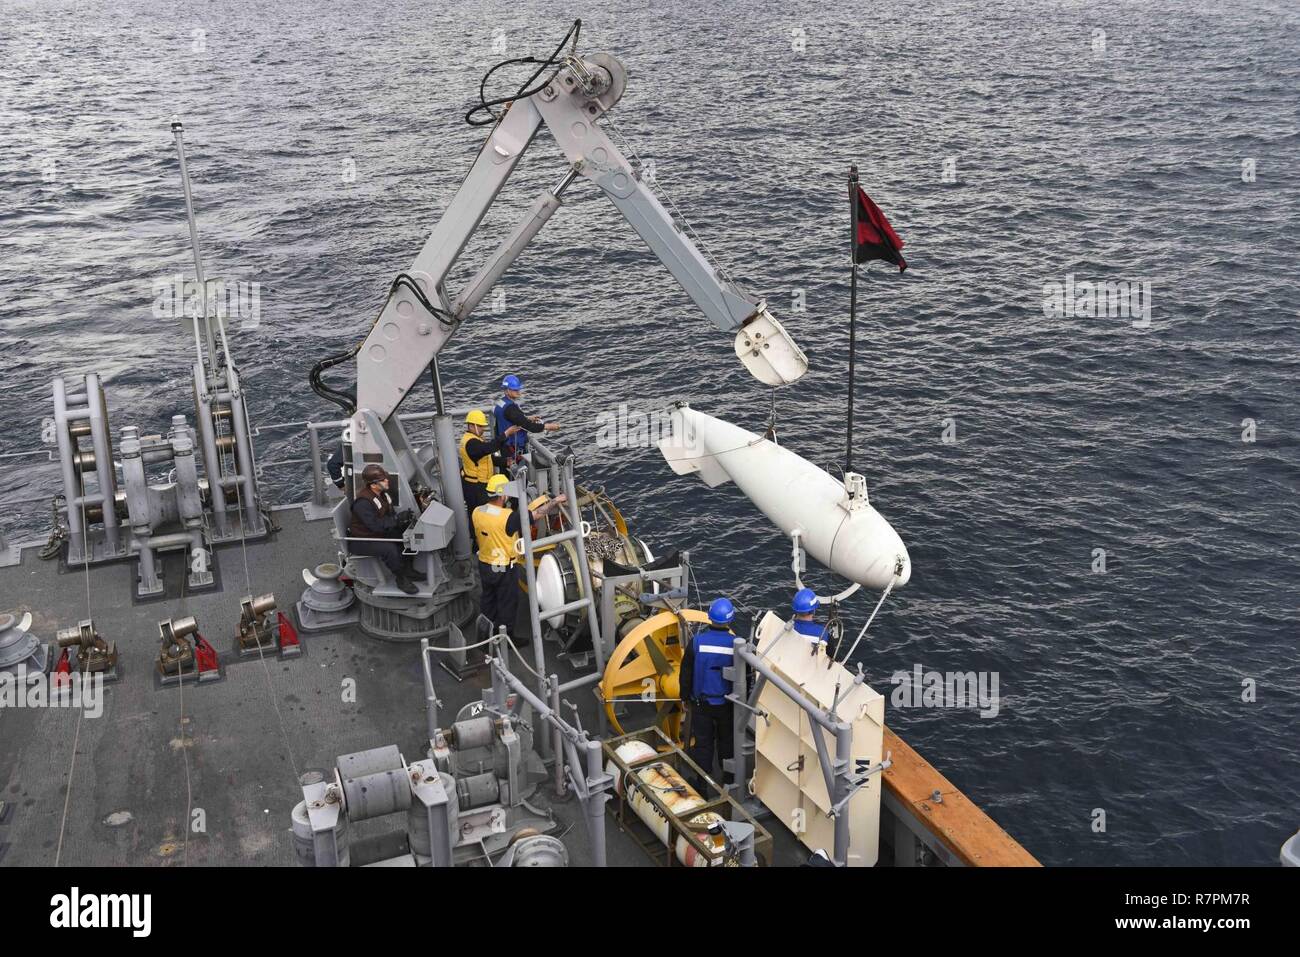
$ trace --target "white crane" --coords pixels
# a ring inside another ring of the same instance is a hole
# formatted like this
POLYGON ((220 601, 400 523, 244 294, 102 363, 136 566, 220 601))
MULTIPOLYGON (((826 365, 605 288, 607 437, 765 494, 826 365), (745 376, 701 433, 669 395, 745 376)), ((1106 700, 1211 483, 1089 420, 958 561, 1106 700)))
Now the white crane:
POLYGON ((420 472, 394 413, 441 349, 561 205, 564 192, 580 176, 595 182, 718 329, 733 335, 736 355, 754 377, 771 386, 792 383, 807 371, 807 358, 761 300, 721 277, 647 185, 641 173, 608 138, 598 121, 621 100, 626 84, 626 69, 613 55, 598 54, 585 58, 569 54, 548 84, 534 95, 514 100, 499 119, 437 225, 409 268, 397 278, 380 316, 357 352, 357 400, 347 436, 358 469, 362 460, 379 461, 409 482, 420 472), (447 289, 447 277, 509 177, 544 123, 571 164, 555 187, 539 195, 521 221, 462 290, 447 289))

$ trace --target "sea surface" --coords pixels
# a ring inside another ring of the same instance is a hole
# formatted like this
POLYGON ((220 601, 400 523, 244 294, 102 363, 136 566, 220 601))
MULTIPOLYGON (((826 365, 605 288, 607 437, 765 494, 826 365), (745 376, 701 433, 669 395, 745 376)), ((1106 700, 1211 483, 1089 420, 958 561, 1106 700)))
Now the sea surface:
MULTIPOLYGON (((769 303, 810 356, 811 373, 774 397, 782 444, 836 472, 844 463, 848 335, 847 170, 851 163, 906 243, 907 273, 872 262, 859 284, 855 467, 911 550, 913 580, 887 600, 855 656, 887 696, 895 671, 996 673, 999 709, 888 707, 888 722, 1047 865, 1276 864, 1279 845, 1300 827, 1300 528, 1297 382, 1300 377, 1300 7, 1292 2, 993 2, 835 4, 788 2, 583 4, 580 51, 614 53, 629 69, 628 92, 611 117, 730 276, 769 303), (1136 284, 1138 317, 1044 305, 1068 281, 1136 284)), ((339 415, 306 386, 310 364, 361 337, 445 207, 486 133, 463 122, 485 70, 504 57, 549 54, 568 26, 551 3, 312 3, 259 4, 0 3, 0 455, 0 525, 11 539, 44 538, 58 468, 40 450, 51 377, 97 371, 106 377, 113 425, 163 431, 173 414, 192 414, 190 339, 155 307, 155 284, 193 269, 170 121, 183 118, 207 272, 258 296, 258 321, 233 322, 235 355, 248 386, 268 493, 291 502, 310 488, 284 423, 339 415)), ((736 598, 744 621, 790 598, 789 545, 735 489, 673 476, 654 448, 598 448, 597 429, 621 407, 649 413, 674 399, 761 431, 774 401, 590 182, 578 181, 555 218, 439 360, 450 403, 486 403, 501 372, 527 376, 527 410, 561 421, 585 481, 604 485, 656 550, 690 549, 701 591, 736 598)), ((541 134, 454 275, 462 283, 564 164, 553 140, 541 134)), ((855 634, 877 597, 858 595, 843 612, 855 634)), ((519 67, 497 74, 492 91, 503 96, 524 78, 519 67)), ((432 406, 424 384, 409 407, 432 406)))

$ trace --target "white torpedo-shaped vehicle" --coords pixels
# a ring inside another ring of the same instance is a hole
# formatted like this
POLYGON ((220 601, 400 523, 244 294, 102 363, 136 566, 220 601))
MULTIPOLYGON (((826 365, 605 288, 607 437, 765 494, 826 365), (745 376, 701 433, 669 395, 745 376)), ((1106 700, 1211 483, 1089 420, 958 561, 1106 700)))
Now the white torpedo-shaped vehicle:
POLYGON ((864 477, 849 472, 844 483, 807 460, 769 440, 681 403, 671 411, 672 436, 657 443, 666 460, 677 475, 698 474, 710 488, 731 481, 786 535, 798 535, 799 544, 818 562, 852 582, 874 589, 905 586, 912 572, 907 549, 897 532, 868 501, 864 477))

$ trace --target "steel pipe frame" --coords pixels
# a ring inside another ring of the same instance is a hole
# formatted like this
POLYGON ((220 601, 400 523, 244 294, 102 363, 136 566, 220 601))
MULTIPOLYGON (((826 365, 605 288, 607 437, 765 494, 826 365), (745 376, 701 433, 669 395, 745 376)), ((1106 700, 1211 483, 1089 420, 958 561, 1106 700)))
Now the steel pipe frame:
POLYGON ((428 638, 422 638, 420 642, 426 707, 426 729, 430 743, 435 739, 438 728, 438 707, 440 703, 437 698, 433 683, 429 657, 431 645, 428 638))
MULTIPOLYGON (((490 659, 494 699, 504 708, 506 686, 514 691, 521 701, 529 704, 539 718, 551 724, 564 743, 569 775, 574 792, 582 801, 586 812, 589 838, 592 846, 593 866, 605 867, 607 863, 604 818, 604 807, 614 780, 604 769, 601 762, 601 743, 569 724, 507 668, 501 658, 494 656, 490 659)), ((548 687, 558 679, 552 676, 545 682, 548 687)), ((558 701, 558 689, 553 698, 558 701)))
POLYGON ((208 390, 207 380, 202 361, 195 363, 193 373, 197 419, 196 428, 200 439, 217 537, 224 540, 227 536, 227 506, 222 473, 217 448, 212 413, 212 404, 214 397, 208 390))
MULTIPOLYGON (((523 553, 523 565, 528 593, 529 612, 535 672, 539 683, 538 696, 543 699, 547 694, 546 666, 542 638, 542 630, 537 598, 536 570, 533 564, 532 524, 528 504, 530 497, 528 486, 528 466, 522 466, 516 473, 517 490, 516 505, 521 521, 520 537, 523 553)), ((545 736, 541 736, 541 748, 543 760, 551 758, 551 741, 545 736)))
POLYGON ((76 505, 81 496, 82 489, 77 480, 77 474, 74 467, 72 438, 67 427, 71 415, 65 381, 61 376, 53 380, 53 397, 56 439, 58 446, 61 473, 65 491, 69 537, 69 560, 74 561, 77 555, 86 553, 86 537, 81 511, 76 505))
MULTIPOLYGON (((603 674, 605 666, 604 650, 600 641, 600 628, 594 595, 590 593, 592 581, 589 562, 586 555, 585 547, 575 548, 579 563, 580 581, 588 592, 588 630, 591 638, 596 661, 595 677, 598 681, 603 674)), ((574 460, 572 454, 568 454, 560 467, 563 489, 570 511, 570 518, 576 538, 581 536, 581 514, 577 502, 576 486, 573 469, 574 460)))
MULTIPOLYGON (((676 581, 683 586, 687 580, 689 553, 683 552, 683 561, 674 567, 630 575, 608 576, 602 578, 600 593, 600 610, 601 634, 598 640, 593 640, 593 646, 608 645, 611 651, 616 647, 616 623, 614 619, 614 595, 619 586, 636 582, 676 581)), ((608 733, 608 720, 604 707, 597 709, 602 738, 608 733)), ((602 662, 596 674, 596 681, 603 677, 604 666, 602 662)))
MULTIPOLYGON (((540 465, 545 467, 548 488, 543 491, 555 494, 561 487, 561 481, 559 461, 557 454, 550 450, 548 446, 536 439, 530 437, 529 442, 530 451, 528 455, 537 459, 540 465)), ((543 490, 539 486, 539 492, 543 490)))
POLYGON ((252 445, 246 405, 244 401, 238 375, 229 363, 228 345, 224 341, 224 326, 219 323, 227 358, 228 392, 217 392, 216 399, 229 404, 236 447, 236 475, 243 488, 242 503, 244 510, 244 535, 261 535, 266 531, 260 508, 260 500, 256 479, 256 466, 252 445))
POLYGON ((118 523, 113 505, 115 497, 115 474, 111 441, 108 430, 108 414, 103 390, 97 373, 88 373, 85 378, 92 441, 97 465, 95 472, 97 486, 103 508, 101 522, 104 528, 107 547, 110 554, 117 555, 121 549, 118 523))
POLYGON ((83 378, 83 391, 69 396, 63 377, 56 378, 52 384, 56 436, 59 452, 61 475, 64 484, 69 530, 69 560, 74 563, 95 559, 84 510, 88 506, 100 506, 100 520, 104 527, 106 551, 114 558, 123 550, 115 509, 116 489, 111 440, 108 434, 107 410, 98 376, 92 373, 83 378), (71 423, 84 421, 88 425, 96 466, 93 470, 76 467, 79 457, 78 446, 71 432, 71 423), (96 491, 87 495, 85 488, 85 471, 95 471, 96 491))

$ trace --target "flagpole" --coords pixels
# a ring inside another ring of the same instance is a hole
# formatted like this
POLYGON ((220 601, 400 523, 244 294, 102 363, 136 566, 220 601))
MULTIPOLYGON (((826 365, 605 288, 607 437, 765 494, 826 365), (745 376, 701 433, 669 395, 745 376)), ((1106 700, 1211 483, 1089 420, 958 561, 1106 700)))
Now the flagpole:
POLYGON ((851 212, 851 233, 850 250, 851 272, 849 338, 848 391, 845 472, 852 472, 852 453, 854 418, 855 338, 855 324, 858 266, 856 258, 858 227, 858 202, 857 198, 858 178, 858 170, 855 165, 850 167, 848 183, 851 212))

